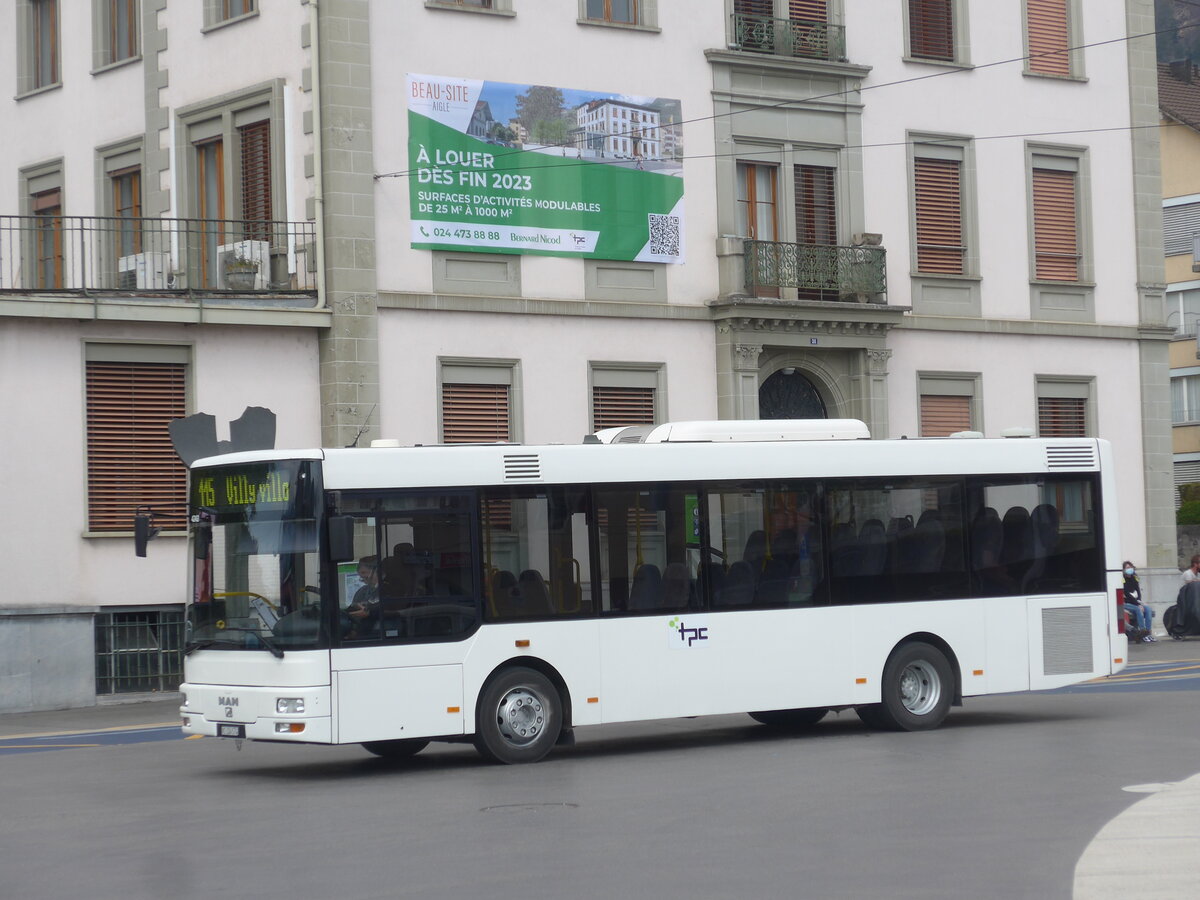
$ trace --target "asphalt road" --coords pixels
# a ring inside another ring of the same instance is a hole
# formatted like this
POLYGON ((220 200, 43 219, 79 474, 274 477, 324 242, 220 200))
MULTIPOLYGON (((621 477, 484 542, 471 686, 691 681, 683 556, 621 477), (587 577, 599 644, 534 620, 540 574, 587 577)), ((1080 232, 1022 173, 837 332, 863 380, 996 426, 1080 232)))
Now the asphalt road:
MULTIPOLYGON (((1070 898, 1075 863, 1100 828, 1143 796, 1123 787, 1181 780, 1200 770, 1200 642, 1131 648, 1132 667, 1116 678, 1063 691, 969 699, 938 731, 921 734, 876 734, 846 712, 801 735, 778 735, 740 715, 579 729, 579 742, 530 767, 486 765, 466 746, 434 745, 405 764, 389 764, 353 747, 297 747, 183 738, 174 726, 104 730, 90 714, 86 731, 13 727, 72 721, 69 714, 0 718, 0 731, 0 898, 368 898, 725 898, 1070 898)), ((1151 856, 1128 861, 1133 868, 1171 865, 1151 856)))

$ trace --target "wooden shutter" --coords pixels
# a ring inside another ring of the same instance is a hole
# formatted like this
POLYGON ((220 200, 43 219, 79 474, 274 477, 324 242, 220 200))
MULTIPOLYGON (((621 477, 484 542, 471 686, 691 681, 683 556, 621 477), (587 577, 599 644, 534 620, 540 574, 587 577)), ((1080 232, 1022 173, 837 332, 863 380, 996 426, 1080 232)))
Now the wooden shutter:
POLYGON ((1038 397, 1038 432, 1040 437, 1086 437, 1086 402, 1085 398, 1038 397))
POLYGON ((509 385, 481 384, 443 384, 442 397, 443 443, 473 443, 506 441, 510 439, 509 385))
POLYGON ((964 255, 962 225, 961 162, 954 160, 916 157, 914 163, 916 240, 917 244, 917 271, 958 275, 964 273, 964 255))
POLYGON ((953 61, 955 56, 954 51, 954 28, 952 7, 954 0, 909 0, 909 21, 910 55, 915 58, 920 58, 953 61))
POLYGON ((796 230, 798 243, 831 246, 837 245, 837 231, 835 185, 835 169, 831 167, 809 166, 795 166, 794 171, 796 230))
POLYGON ((246 224, 246 238, 254 240, 269 240, 269 228, 262 226, 254 227, 249 223, 266 223, 272 220, 271 174, 270 165, 270 123, 265 120, 248 125, 239 127, 241 154, 241 179, 242 217, 246 224))
POLYGON ((971 397, 966 395, 921 395, 920 400, 920 435, 924 437, 944 437, 956 432, 972 430, 971 415, 971 397))
POLYGON ((774 0, 734 0, 734 14, 759 17, 773 18, 774 14, 774 0))
POLYGON ((154 509, 156 526, 177 529, 186 527, 186 470, 173 449, 167 427, 170 420, 185 416, 185 364, 104 362, 88 361, 86 371, 87 408, 88 528, 92 531, 131 531, 136 508, 143 505, 154 509))
POLYGON ((817 22, 824 23, 828 21, 828 5, 827 0, 789 0, 788 10, 789 18, 796 21, 817 22))
POLYGON ((654 424, 655 420, 654 400, 656 391, 652 388, 634 387, 607 387, 593 386, 593 432, 607 428, 654 424))
POLYGON ((1029 71, 1044 74, 1070 76, 1069 36, 1067 0, 1026 0, 1028 48, 1029 55, 1028 66, 1029 71))
POLYGON ((1075 172, 1034 168, 1032 174, 1035 259, 1035 271, 1037 279, 1068 281, 1079 281, 1079 261, 1076 213, 1075 172))

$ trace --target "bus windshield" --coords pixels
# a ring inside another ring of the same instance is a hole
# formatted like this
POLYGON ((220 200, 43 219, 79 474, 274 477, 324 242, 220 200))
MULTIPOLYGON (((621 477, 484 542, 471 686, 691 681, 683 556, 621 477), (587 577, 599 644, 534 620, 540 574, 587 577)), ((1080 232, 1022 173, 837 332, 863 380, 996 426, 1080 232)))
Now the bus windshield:
POLYGON ((195 469, 192 474, 190 513, 194 537, 193 590, 187 618, 188 648, 264 649, 278 656, 286 649, 313 649, 325 645, 320 615, 318 534, 320 509, 319 469, 313 461, 289 460, 195 469))

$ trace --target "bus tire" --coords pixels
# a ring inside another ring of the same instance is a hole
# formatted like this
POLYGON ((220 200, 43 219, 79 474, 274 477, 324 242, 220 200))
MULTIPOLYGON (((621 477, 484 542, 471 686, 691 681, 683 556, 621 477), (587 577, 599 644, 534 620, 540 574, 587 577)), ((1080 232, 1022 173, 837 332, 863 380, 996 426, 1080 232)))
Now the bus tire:
POLYGON ((428 745, 429 741, 422 739, 401 739, 366 742, 362 743, 362 747, 369 752, 386 760, 395 761, 409 758, 417 754, 428 745))
POLYGON ((781 710, 750 712, 750 717, 762 724, 775 729, 784 730, 802 730, 816 725, 828 712, 828 708, 799 708, 781 710))
POLYGON ((908 731, 931 730, 941 725, 949 711, 953 699, 954 684, 951 666, 942 651, 927 643, 914 641, 903 645, 893 652, 883 670, 881 703, 874 707, 870 716, 877 714, 882 725, 892 730, 908 731))
POLYGON ((542 673, 528 667, 514 667, 500 671, 482 690, 477 704, 475 745, 479 753, 487 759, 504 764, 531 763, 542 759, 557 742, 562 726, 562 703, 556 688, 542 673))

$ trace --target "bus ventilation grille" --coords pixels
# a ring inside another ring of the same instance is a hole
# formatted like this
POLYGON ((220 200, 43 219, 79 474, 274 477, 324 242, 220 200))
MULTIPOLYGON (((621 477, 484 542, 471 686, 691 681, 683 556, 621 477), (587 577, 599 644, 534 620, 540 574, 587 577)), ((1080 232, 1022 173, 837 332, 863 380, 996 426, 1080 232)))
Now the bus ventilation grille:
POLYGON ((1047 676, 1060 675, 1088 674, 1094 671, 1091 634, 1091 607, 1077 607, 1042 609, 1043 658, 1043 674, 1047 676))
POLYGON ((1046 450, 1047 466, 1051 469, 1079 469, 1094 468, 1096 464, 1095 451, 1094 447, 1088 446, 1048 446, 1046 450))
POLYGON ((524 481, 537 480, 541 478, 539 457, 535 454, 523 454, 519 455, 504 455, 505 480, 512 481, 524 481))

